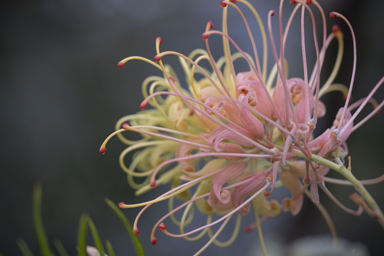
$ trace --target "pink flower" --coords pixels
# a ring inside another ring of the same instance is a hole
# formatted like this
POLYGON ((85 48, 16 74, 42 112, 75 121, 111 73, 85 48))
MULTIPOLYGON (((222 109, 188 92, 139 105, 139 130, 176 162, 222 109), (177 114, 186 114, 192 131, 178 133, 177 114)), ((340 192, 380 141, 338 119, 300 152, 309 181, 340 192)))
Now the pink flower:
MULTIPOLYGON (((341 62, 338 56, 334 69, 325 83, 321 84, 320 75, 328 46, 333 39, 339 42, 339 56, 342 56, 343 38, 339 28, 335 25, 331 33, 327 34, 325 16, 320 5, 314 0, 290 1, 295 4, 284 31, 282 21, 282 8, 285 1, 281 0, 278 20, 279 28, 279 42, 275 44, 272 30, 272 17, 276 12, 270 11, 268 15, 268 32, 274 59, 274 66, 267 80, 267 49, 265 29, 255 9, 244 0, 238 0, 252 10, 259 24, 264 44, 262 64, 247 20, 234 1, 221 2, 225 21, 228 8, 235 8, 243 18, 253 50, 253 59, 241 50, 227 32, 226 22, 223 23, 223 31, 213 30, 213 24, 208 22, 202 37, 206 45, 206 51, 200 50, 193 51, 188 57, 173 51, 160 52, 161 39, 157 37, 155 62, 144 58, 134 57, 124 59, 117 65, 122 68, 129 59, 141 59, 162 70, 164 77, 148 78, 143 85, 145 98, 141 105, 142 112, 124 117, 117 123, 117 131, 109 136, 99 150, 104 154, 106 142, 116 133, 129 146, 120 157, 120 164, 128 176, 129 184, 141 194, 160 185, 171 183, 171 189, 153 200, 135 205, 118 204, 120 208, 144 207, 137 216, 133 226, 136 232, 139 218, 144 211, 153 204, 168 199, 173 205, 173 198, 177 197, 184 202, 163 216, 154 226, 151 236, 152 244, 158 242, 154 235, 157 226, 164 233, 173 237, 182 237, 193 240, 190 236, 200 231, 204 233, 213 225, 223 222, 220 232, 235 213, 243 216, 248 214, 253 206, 256 222, 246 226, 247 232, 256 227, 261 230, 260 223, 280 214, 281 210, 297 215, 302 207, 305 193, 319 206, 319 187, 339 206, 348 213, 356 215, 361 214, 363 207, 371 216, 374 212, 384 227, 384 217, 374 201, 357 180, 350 176, 343 164, 348 152, 346 141, 352 132, 383 108, 384 102, 378 104, 372 97, 384 80, 380 80, 367 97, 350 104, 356 66, 356 51, 353 31, 348 21, 340 14, 331 12, 331 17, 341 17, 351 29, 355 55, 350 87, 333 83, 341 62), (304 69, 302 77, 289 77, 286 69, 287 63, 284 58, 287 34, 294 16, 301 16, 301 33, 300 44, 304 69), (347 208, 338 201, 326 187, 324 181, 343 184, 347 181, 326 178, 330 167, 344 175, 369 202, 369 206, 355 196, 353 198, 360 208, 356 211, 347 208), (332 91, 341 91, 346 101, 335 117, 333 125, 316 138, 313 133, 320 118, 326 113, 326 107, 320 100, 323 95, 332 91), (182 88, 171 67, 163 64, 163 58, 168 55, 178 56, 185 72, 188 89, 182 88), (312 26, 316 59, 312 73, 308 71, 305 30, 308 25, 312 26), (195 204, 202 215, 208 215, 208 224, 184 233, 188 218, 194 218, 191 209, 195 204), (216 61, 210 53, 209 37, 220 35, 224 40, 224 56, 216 61), (184 208, 183 218, 177 222, 180 227, 181 234, 169 233, 164 222, 170 215, 184 208), (321 47, 318 42, 313 8, 321 13, 323 24, 321 47), (279 202, 272 199, 274 189, 284 185, 292 194, 288 197, 279 202), (369 101, 375 109, 358 124, 354 124, 355 119, 369 101), (244 72, 235 70, 232 60, 240 57, 249 63, 250 69, 244 72), (120 134, 126 130, 143 134, 143 140, 129 141, 120 134), (124 161, 125 156, 136 149, 132 163, 128 168, 124 161), (208 60, 212 67, 212 73, 198 65, 203 60, 208 60), (134 177, 148 177, 143 183, 136 183, 134 177), (310 15, 311 24, 306 24, 303 18, 310 15), (199 80, 194 76, 198 72, 205 77, 199 80), (230 44, 238 51, 231 55, 230 44), (149 104, 153 109, 145 110, 149 104)), ((368 184, 383 181, 381 177, 361 183, 368 184)), ((197 254, 213 242, 217 236, 213 235, 206 245, 197 254)), ((324 215, 328 224, 333 223, 324 215)), ((235 235, 240 226, 236 225, 235 235)))

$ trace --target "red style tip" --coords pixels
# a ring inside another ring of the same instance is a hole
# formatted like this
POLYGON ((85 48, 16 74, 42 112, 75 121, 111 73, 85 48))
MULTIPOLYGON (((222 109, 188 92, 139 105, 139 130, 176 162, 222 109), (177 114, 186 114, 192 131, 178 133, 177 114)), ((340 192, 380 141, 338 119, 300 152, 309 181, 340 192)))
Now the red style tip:
POLYGON ((332 18, 336 18, 337 16, 338 15, 334 12, 330 12, 330 17, 332 18))
POLYGON ((121 209, 122 209, 122 206, 126 204, 124 202, 120 202, 120 204, 119 202, 117 206, 121 209))
POLYGON ((140 233, 139 229, 135 228, 137 229, 134 229, 134 232, 137 237, 140 233))
POLYGON ((100 155, 101 154, 105 154, 106 150, 106 148, 103 148, 99 150, 100 155))
POLYGON ((207 33, 203 33, 201 36, 202 39, 204 40, 208 39, 209 35, 207 33))
POLYGON ((142 103, 139 107, 141 108, 139 109, 145 110, 147 106, 147 104, 145 103, 143 105, 142 103))
POLYGON ((130 126, 128 123, 123 123, 122 126, 123 129, 128 130, 130 126))
POLYGON ((172 77, 170 77, 168 78, 170 82, 175 83, 175 79, 172 77))
POLYGON ((155 238, 151 241, 152 245, 158 244, 157 243, 157 239, 155 238))
POLYGON ((380 115, 381 113, 381 109, 380 109, 374 114, 376 115, 380 115))
POLYGON ((155 62, 159 62, 161 59, 161 57, 157 55, 153 58, 155 62))
POLYGON ((271 10, 270 14, 271 12, 271 16, 274 16, 275 15, 275 11, 273 10, 271 10))
POLYGON ((252 229, 249 225, 245 227, 244 230, 245 233, 249 233, 252 229))
POLYGON ((125 66, 125 63, 121 61, 121 63, 120 61, 117 65, 117 67, 122 68, 125 66))
POLYGON ((158 44, 162 44, 162 40, 161 37, 157 37, 156 40, 160 43, 158 44))
POLYGON ((151 188, 156 187, 156 181, 152 181, 150 184, 150 187, 153 187, 151 188))
POLYGON ((189 114, 189 116, 193 116, 195 112, 194 110, 191 110, 189 114))
POLYGON ((226 7, 228 4, 226 2, 222 1, 220 3, 221 7, 226 7))
POLYGON ((230 0, 230 2, 235 3, 238 1, 236 0, 230 0))
POLYGON ((335 24, 336 25, 333 25, 332 29, 333 33, 337 33, 341 31, 340 30, 339 26, 335 24))
MULTIPOLYGON (((349 104, 353 102, 353 99, 351 95, 350 97, 349 104)), ((347 100, 347 96, 344 96, 343 98, 345 103, 347 100)))
POLYGON ((165 224, 163 223, 162 223, 158 225, 158 228, 161 230, 165 230, 166 228, 165 224))
POLYGON ((311 0, 307 0, 306 3, 307 4, 312 4, 314 2, 311 0))
POLYGON ((208 21, 208 30, 212 29, 213 27, 213 23, 210 21, 208 21))
POLYGON ((297 1, 295 0, 291 0, 290 3, 293 4, 297 4, 297 1))

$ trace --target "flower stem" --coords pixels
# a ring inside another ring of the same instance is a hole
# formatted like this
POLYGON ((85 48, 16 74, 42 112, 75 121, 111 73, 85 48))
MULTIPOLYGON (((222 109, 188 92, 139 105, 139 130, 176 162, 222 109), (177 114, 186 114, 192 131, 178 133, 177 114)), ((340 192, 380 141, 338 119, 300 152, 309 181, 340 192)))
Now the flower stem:
MULTIPOLYGON (((376 202, 370 194, 366 189, 360 182, 352 173, 351 171, 347 169, 344 165, 339 165, 331 161, 316 155, 312 155, 309 159, 317 163, 321 165, 326 166, 338 172, 342 175, 349 181, 352 183, 355 188, 363 197, 372 210, 376 214, 375 218, 380 224, 384 229, 384 216, 380 208, 376 202)), ((302 152, 296 150, 292 150, 300 157, 306 159, 308 159, 302 152)))

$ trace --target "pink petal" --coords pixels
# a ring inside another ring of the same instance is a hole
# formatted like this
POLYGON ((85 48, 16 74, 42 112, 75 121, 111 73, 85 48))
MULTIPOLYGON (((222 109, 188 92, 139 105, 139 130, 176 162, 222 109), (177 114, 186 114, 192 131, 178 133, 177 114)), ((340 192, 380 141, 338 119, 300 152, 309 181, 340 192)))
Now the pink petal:
POLYGON ((213 204, 217 203, 217 201, 219 201, 224 204, 227 204, 230 200, 230 196, 223 198, 221 194, 222 194, 222 190, 221 190, 224 184, 233 179, 241 175, 244 171, 245 167, 245 163, 241 161, 237 161, 239 162, 234 162, 224 167, 217 173, 212 181, 209 199, 209 202, 213 204))
MULTIPOLYGON (((264 172, 260 172, 253 174, 252 174, 242 180, 242 181, 246 180, 248 181, 244 184, 237 187, 233 190, 231 199, 234 206, 235 207, 239 206, 244 200, 245 200, 246 196, 253 194, 261 189, 266 183, 267 172, 262 171, 264 172)), ((249 208, 250 207, 245 207, 244 209, 239 210, 239 214, 244 215, 248 214, 249 208)))

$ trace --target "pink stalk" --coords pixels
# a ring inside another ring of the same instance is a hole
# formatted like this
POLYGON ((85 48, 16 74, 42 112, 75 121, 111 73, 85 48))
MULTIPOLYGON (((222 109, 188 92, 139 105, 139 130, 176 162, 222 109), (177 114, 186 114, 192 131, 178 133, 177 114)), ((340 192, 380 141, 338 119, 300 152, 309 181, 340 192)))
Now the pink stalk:
MULTIPOLYGON (((291 127, 290 120, 288 120, 289 115, 288 110, 288 106, 292 113, 294 113, 294 108, 293 104, 290 99, 289 93, 286 82, 285 73, 283 73, 281 66, 280 67, 279 62, 273 37, 272 32, 271 18, 275 13, 274 11, 270 11, 268 15, 268 29, 271 42, 271 44, 273 55, 275 59, 276 66, 280 77, 283 84, 284 92, 284 96, 285 100, 284 101, 285 107, 284 109, 287 120, 283 120, 279 118, 283 124, 284 122, 289 129, 291 127)), ((295 115, 291 114, 293 115, 295 124, 298 126, 298 121, 295 115)), ((276 109, 275 111, 277 114, 279 113, 276 109)), ((284 64, 284 58, 283 60, 283 66, 284 64)))
POLYGON ((240 105, 247 108, 247 109, 255 114, 266 122, 272 124, 277 128, 284 134, 294 137, 295 137, 294 133, 291 133, 293 132, 287 130, 287 129, 283 127, 279 124, 271 119, 267 117, 258 111, 253 108, 252 108, 246 104, 242 102, 239 102, 240 105))
MULTIPOLYGON (((272 181, 271 190, 267 192, 264 193, 264 195, 266 198, 269 197, 269 196, 272 192, 275 186, 276 181, 277 177, 278 169, 280 162, 281 161, 276 161, 278 162, 274 162, 272 168, 271 166, 272 170, 272 181)), ((267 170, 268 172, 270 171, 268 170, 267 170)))
MULTIPOLYGON (((279 13, 279 33, 280 41, 279 39, 280 45, 280 76, 283 83, 284 90, 285 96, 285 104, 286 116, 288 119, 288 106, 290 107, 295 124, 298 126, 298 121, 295 113, 293 109, 293 105, 291 101, 290 100, 287 83, 286 82, 286 75, 284 59, 284 49, 283 38, 282 17, 282 9, 284 0, 280 0, 279 13)), ((290 127, 290 124, 288 124, 287 127, 290 127)), ((270 26, 270 19, 268 21, 270 26)), ((278 63, 276 57, 276 63, 278 63)), ((270 18, 271 17, 269 15, 268 18, 270 18)))
MULTIPOLYGON (((233 210, 219 219, 211 223, 193 230, 189 232, 182 234, 173 234, 165 230, 161 230, 165 233, 170 236, 175 237, 183 237, 188 236, 206 228, 211 227, 221 222, 240 210, 240 209, 246 205, 271 185, 271 181, 267 179, 266 181, 266 185, 265 185, 257 192, 250 197, 237 207, 233 210)), ((158 226, 165 218, 164 217, 159 220, 156 224, 155 226, 158 226)), ((202 195, 197 198, 202 198, 202 195)), ((168 217, 170 214, 165 215, 168 217)), ((179 208, 179 207, 175 209, 175 210, 179 208)), ((209 193, 205 194, 208 195, 208 194, 209 193)))
POLYGON ((221 5, 224 7, 227 5, 229 5, 233 7, 238 11, 242 18, 246 27, 249 37, 250 38, 254 54, 257 67, 258 70, 261 76, 262 69, 261 71, 261 68, 257 51, 256 45, 254 39, 254 38, 250 29, 247 21, 244 15, 238 7, 234 4, 230 2, 226 2, 222 1, 224 2, 220 2, 225 4, 225 6, 221 5))
MULTIPOLYGON (((157 227, 166 234, 170 236, 172 236, 172 234, 168 233, 166 230, 166 226, 162 222, 167 218, 179 210, 183 208, 187 205, 196 201, 202 198, 209 196, 209 193, 207 193, 194 198, 193 198, 182 204, 177 207, 165 215, 156 223, 152 229, 151 236, 151 240, 152 242, 155 238, 157 242, 157 240, 154 235, 155 233, 156 227, 157 227)), ((243 185, 244 184, 248 181, 241 181, 234 184, 225 187, 222 189, 228 189, 243 185)), ((148 204, 146 207, 149 206, 148 204)))
MULTIPOLYGON (((340 131, 339 136, 338 134, 338 139, 341 138, 341 137, 346 130, 351 124, 353 121, 365 106, 371 98, 376 91, 382 84, 384 81, 384 76, 375 86, 360 106, 353 115, 343 127, 340 131)), ((340 125, 342 125, 341 121, 342 119, 341 117, 340 119, 340 125)), ((344 113, 346 111, 343 111, 343 115, 344 113)))
MULTIPOLYGON (((280 45, 280 59, 281 79, 284 80, 286 79, 285 65, 284 60, 284 50, 283 37, 282 18, 282 9, 284 0, 282 0, 280 1, 279 10, 279 33, 280 41, 279 39, 280 45)), ((284 87, 285 87, 288 89, 287 85, 283 82, 284 87)), ((288 93, 287 95, 289 95, 288 93)))
POLYGON ((351 98, 351 94, 353 87, 356 70, 357 57, 356 48, 356 40, 354 32, 352 27, 349 21, 342 15, 336 12, 331 12, 330 15, 333 18, 339 17, 343 19, 347 24, 351 32, 353 43, 353 55, 354 53, 353 68, 352 75, 347 98, 345 102, 344 109, 341 116, 340 121, 341 127, 339 127, 339 129, 340 131, 343 127, 343 123, 344 119, 347 109, 349 103, 351 98))
POLYGON ((166 77, 168 81, 168 82, 171 86, 171 87, 175 92, 175 93, 179 94, 183 95, 182 94, 178 88, 176 87, 174 78, 170 76, 169 76, 167 77, 166 77))
MULTIPOLYGON (((248 225, 244 228, 244 232, 248 233, 249 232, 254 229, 257 228, 258 224, 257 226, 257 222, 254 222, 248 225)), ((265 216, 261 218, 260 219, 260 224, 264 223, 264 222, 270 218, 270 217, 265 216)))
MULTIPOLYGON (((234 99, 228 90, 228 89, 226 85, 222 79, 221 73, 218 69, 215 61, 214 60, 210 50, 209 44, 208 37, 207 38, 203 38, 203 39, 205 42, 206 47, 209 58, 211 62, 211 64, 222 87, 226 93, 228 97, 232 100, 234 99)), ((204 31, 207 32, 208 30, 204 31)))
MULTIPOLYGON (((325 44, 321 50, 320 53, 320 64, 322 68, 322 64, 323 66, 326 50, 331 42, 335 37, 335 33, 333 31, 327 38, 325 44)), ((314 81, 316 72, 315 71, 317 68, 317 63, 316 63, 313 69, 309 84, 312 89, 314 86, 314 81)), ((328 82, 324 83, 327 84, 327 83, 328 82)), ((314 92, 314 89, 313 90, 314 92)))
POLYGON ((300 6, 301 5, 296 5, 290 16, 286 26, 285 28, 283 40, 283 46, 285 47, 286 42, 289 30, 291 26, 292 21, 296 13, 300 6))
POLYGON ((323 177, 320 175, 319 174, 317 170, 319 166, 314 167, 316 166, 314 166, 314 162, 310 161, 307 161, 307 162, 311 167, 316 179, 316 182, 319 183, 323 182, 323 177))
POLYGON ((332 193, 328 190, 324 183, 324 182, 320 183, 319 184, 320 188, 330 197, 333 202, 343 210, 348 213, 355 216, 360 216, 363 211, 363 207, 359 205, 359 206, 358 210, 354 211, 355 210, 350 209, 345 206, 334 197, 332 193))
MULTIPOLYGON (((152 241, 154 237, 154 233, 157 226, 165 233, 167 233, 163 231, 166 231, 165 225, 162 225, 160 228, 160 223, 171 215, 173 214, 187 205, 196 201, 202 198, 209 196, 210 193, 208 191, 208 193, 201 195, 190 200, 173 209, 173 210, 169 212, 160 219, 154 226, 151 233, 151 239, 152 241)), ((242 181, 237 182, 234 184, 230 185, 223 188, 223 190, 227 190, 235 187, 240 186, 248 182, 248 180, 244 180, 242 181)), ((159 198, 166 196, 167 193, 168 195, 170 191, 158 197, 159 198)), ((147 205, 143 208, 147 208, 151 205, 147 205)), ((172 234, 168 233, 169 236, 172 236, 172 234)), ((174 189, 172 190, 178 189, 178 187, 174 189)))
MULTIPOLYGON (((240 2, 246 5, 253 13, 258 23, 263 41, 263 69, 262 73, 263 81, 266 82, 267 65, 268 47, 266 39, 265 31, 264 26, 257 11, 256 10, 248 1, 244 0, 240 1, 240 2)), ((238 1, 236 0, 231 0, 231 2, 235 3, 238 1)))
POLYGON ((275 112, 278 117, 278 119, 282 121, 282 119, 265 85, 260 75, 257 71, 255 66, 254 65, 250 60, 248 57, 239 47, 234 41, 232 38, 225 34, 220 31, 212 30, 207 32, 206 32, 201 36, 207 36, 207 37, 212 34, 217 34, 222 36, 228 39, 233 45, 243 56, 250 66, 252 70, 256 75, 259 81, 259 82, 263 84, 263 89, 264 89, 269 100, 273 107, 275 112))
MULTIPOLYGON (((358 107, 365 101, 366 97, 364 98, 363 98, 355 102, 348 107, 348 111, 350 111, 350 112, 354 109, 358 107)), ((367 101, 370 102, 372 105, 374 110, 378 105, 377 101, 373 98, 372 97, 367 101)))
POLYGON ((158 173, 160 169, 167 165, 171 163, 185 160, 194 159, 200 157, 206 157, 210 156, 223 157, 228 156, 244 158, 263 158, 268 159, 274 157, 271 155, 263 154, 256 154, 236 153, 227 153, 209 152, 206 152, 202 153, 197 153, 193 155, 183 157, 175 158, 165 161, 156 167, 156 168, 152 174, 150 183, 151 187, 155 187, 156 184, 155 179, 156 174, 158 173))
MULTIPOLYGON (((194 254, 194 256, 198 256, 199 255, 210 245, 215 241, 217 237, 222 231, 228 223, 232 216, 231 216, 227 218, 216 232, 210 239, 199 251, 194 254)), ((238 221, 241 221, 241 217, 239 215, 237 218, 238 221)), ((236 234, 237 233, 233 232, 232 236, 236 236, 236 234)))
MULTIPOLYGON (((218 120, 212 117, 202 110, 198 108, 195 108, 195 110, 201 113, 214 122, 237 135, 253 144, 255 146, 269 153, 274 154, 276 153, 272 150, 263 146, 255 141, 251 140, 247 137, 228 126, 222 123, 218 120)), ((193 98, 169 92, 167 92, 161 91, 163 92, 158 92, 150 95, 144 100, 142 104, 146 104, 151 98, 155 96, 164 94, 165 95, 173 95, 179 97, 183 98, 181 99, 192 101, 208 109, 219 116, 221 118, 226 121, 238 127, 238 125, 237 125, 228 119, 223 116, 218 112, 205 104, 193 98)))
POLYGON ((303 182, 307 185, 309 185, 311 182, 311 180, 309 166, 309 161, 305 161, 306 168, 305 173, 305 177, 304 175, 303 182))
MULTIPOLYGON (((225 38, 223 38, 223 47, 226 64, 229 68, 230 72, 232 75, 233 84, 236 84, 236 73, 234 69, 234 65, 232 60, 231 51, 230 49, 228 40, 225 38)), ((223 12, 222 27, 223 33, 228 33, 228 29, 227 24, 228 20, 227 19, 228 9, 224 7, 223 12)))
POLYGON ((352 132, 359 128, 362 125, 366 122, 374 115, 378 113, 384 105, 384 99, 373 111, 357 124, 358 125, 353 126, 352 132))
POLYGON ((308 76, 308 72, 307 61, 305 43, 305 39, 304 20, 305 8, 303 4, 302 8, 301 21, 301 35, 302 55, 303 59, 304 77, 305 85, 304 92, 306 96, 305 97, 305 121, 306 123, 309 122, 310 118, 309 107, 309 103, 308 76))
MULTIPOLYGON (((324 181, 330 183, 341 185, 352 186, 354 186, 354 184, 353 184, 347 180, 336 179, 327 177, 324 177, 324 181)), ((363 180, 359 180, 359 182, 363 185, 370 185, 379 183, 384 181, 384 174, 378 177, 373 179, 363 180)))
MULTIPOLYGON (((315 47, 316 57, 316 66, 315 64, 316 70, 315 76, 316 80, 316 87, 315 91, 316 91, 315 99, 315 103, 314 110, 315 108, 313 120, 313 125, 316 125, 317 121, 317 111, 319 98, 320 82, 320 75, 321 67, 319 49, 317 40, 316 29, 315 19, 312 11, 305 2, 303 5, 308 11, 311 17, 312 23, 314 43, 315 47)), ((323 45, 324 43, 325 45, 326 35, 324 35, 323 40, 323 45)))
MULTIPOLYGON (((307 148, 303 148, 300 143, 300 141, 296 141, 295 145, 306 157, 310 158, 312 153, 311 152, 309 149, 310 148, 305 147, 307 148)), ((303 145, 306 146, 306 144, 303 145)))
MULTIPOLYGON (((138 221, 143 212, 154 203, 158 199, 163 198, 171 194, 180 190, 185 187, 189 186, 190 185, 196 184, 201 181, 209 177, 214 175, 219 172, 222 168, 219 169, 213 172, 197 178, 191 181, 189 181, 170 190, 163 194, 159 196, 154 200, 149 201, 147 205, 141 209, 139 213, 136 217, 134 223, 133 228, 135 232, 139 232, 137 226, 138 221)), ((246 182, 240 182, 225 188, 224 189, 244 184, 246 182)), ((208 193, 203 196, 198 197, 193 200, 198 200, 198 199, 208 195, 210 194, 208 193)), ((119 204, 120 209, 123 203, 119 203, 119 204)), ((173 213, 170 213, 168 216, 173 213)))
POLYGON ((149 135, 167 140, 176 142, 184 144, 186 144, 200 148, 212 149, 212 147, 207 145, 202 144, 189 141, 172 137, 158 133, 155 133, 143 130, 137 129, 135 129, 134 125, 133 127, 126 123, 125 123, 122 125, 123 129, 137 132, 138 133, 148 134, 149 135))
POLYGON ((182 132, 175 130, 162 127, 157 126, 139 125, 134 125, 136 126, 131 126, 129 127, 137 129, 141 128, 152 129, 166 132, 180 135, 188 137, 195 137, 202 138, 199 135, 193 134, 182 132))
MULTIPOLYGON (((227 86, 226 85, 222 79, 221 73, 218 69, 215 61, 214 60, 210 50, 209 44, 208 37, 202 36, 203 40, 205 40, 206 47, 209 58, 211 62, 211 64, 218 79, 223 88, 231 101, 232 101, 234 105, 238 110, 240 114, 240 116, 243 116, 243 114, 238 107, 238 106, 236 103, 236 101, 232 96, 228 90, 227 86)), ((207 32, 213 27, 207 25, 207 28, 205 32, 207 32)), ((236 79, 235 77, 234 79, 236 79)), ((204 36, 204 33, 203 34, 204 36)))
MULTIPOLYGON (((293 137, 289 136, 285 139, 284 145, 283 154, 282 162, 284 166, 286 164, 286 160, 288 152, 288 151, 290 148, 292 142, 292 138, 293 137)), ((293 124, 293 128, 291 130, 292 133, 296 133, 297 128, 295 124, 293 124)), ((294 136, 295 140, 297 139, 294 136)))
MULTIPOLYGON (((324 56, 329 43, 326 42, 327 36, 327 27, 326 23, 325 14, 322 8, 316 1, 312 1, 313 4, 318 8, 320 12, 322 17, 323 29, 323 44, 322 49, 320 55, 320 71, 322 68, 323 62, 321 57, 321 53, 323 53, 323 58, 324 56)), ((315 71, 314 71, 317 67, 315 66, 311 76, 310 83, 309 83, 311 86, 312 87, 313 80, 315 76, 315 71)), ((333 34, 334 33, 330 34, 333 35, 333 34)), ((317 66, 317 63, 316 64, 317 66)))
MULTIPOLYGON (((170 190, 163 194, 159 196, 154 200, 151 201, 155 201, 158 199, 163 198, 173 193, 174 192, 179 190, 194 183, 196 183, 196 181, 202 180, 201 177, 192 181, 190 181, 179 186, 171 190, 170 190)), ((150 200, 147 205, 144 206, 136 216, 133 226, 133 229, 137 236, 139 234, 139 230, 137 227, 137 226, 139 219, 145 210, 149 208, 154 202, 152 204, 150 200)), ((219 171, 220 169, 212 173, 206 175, 202 177, 213 175, 219 171)), ((123 203, 119 203, 119 207, 121 208, 121 204, 123 203)))
POLYGON ((160 53, 154 57, 155 61, 160 61, 163 56, 172 54, 180 57, 184 59, 188 62, 193 65, 201 71, 204 76, 208 79, 221 95, 225 95, 223 91, 220 88, 213 80, 210 75, 206 73, 206 71, 192 60, 186 56, 180 53, 173 51, 166 51, 160 53))

